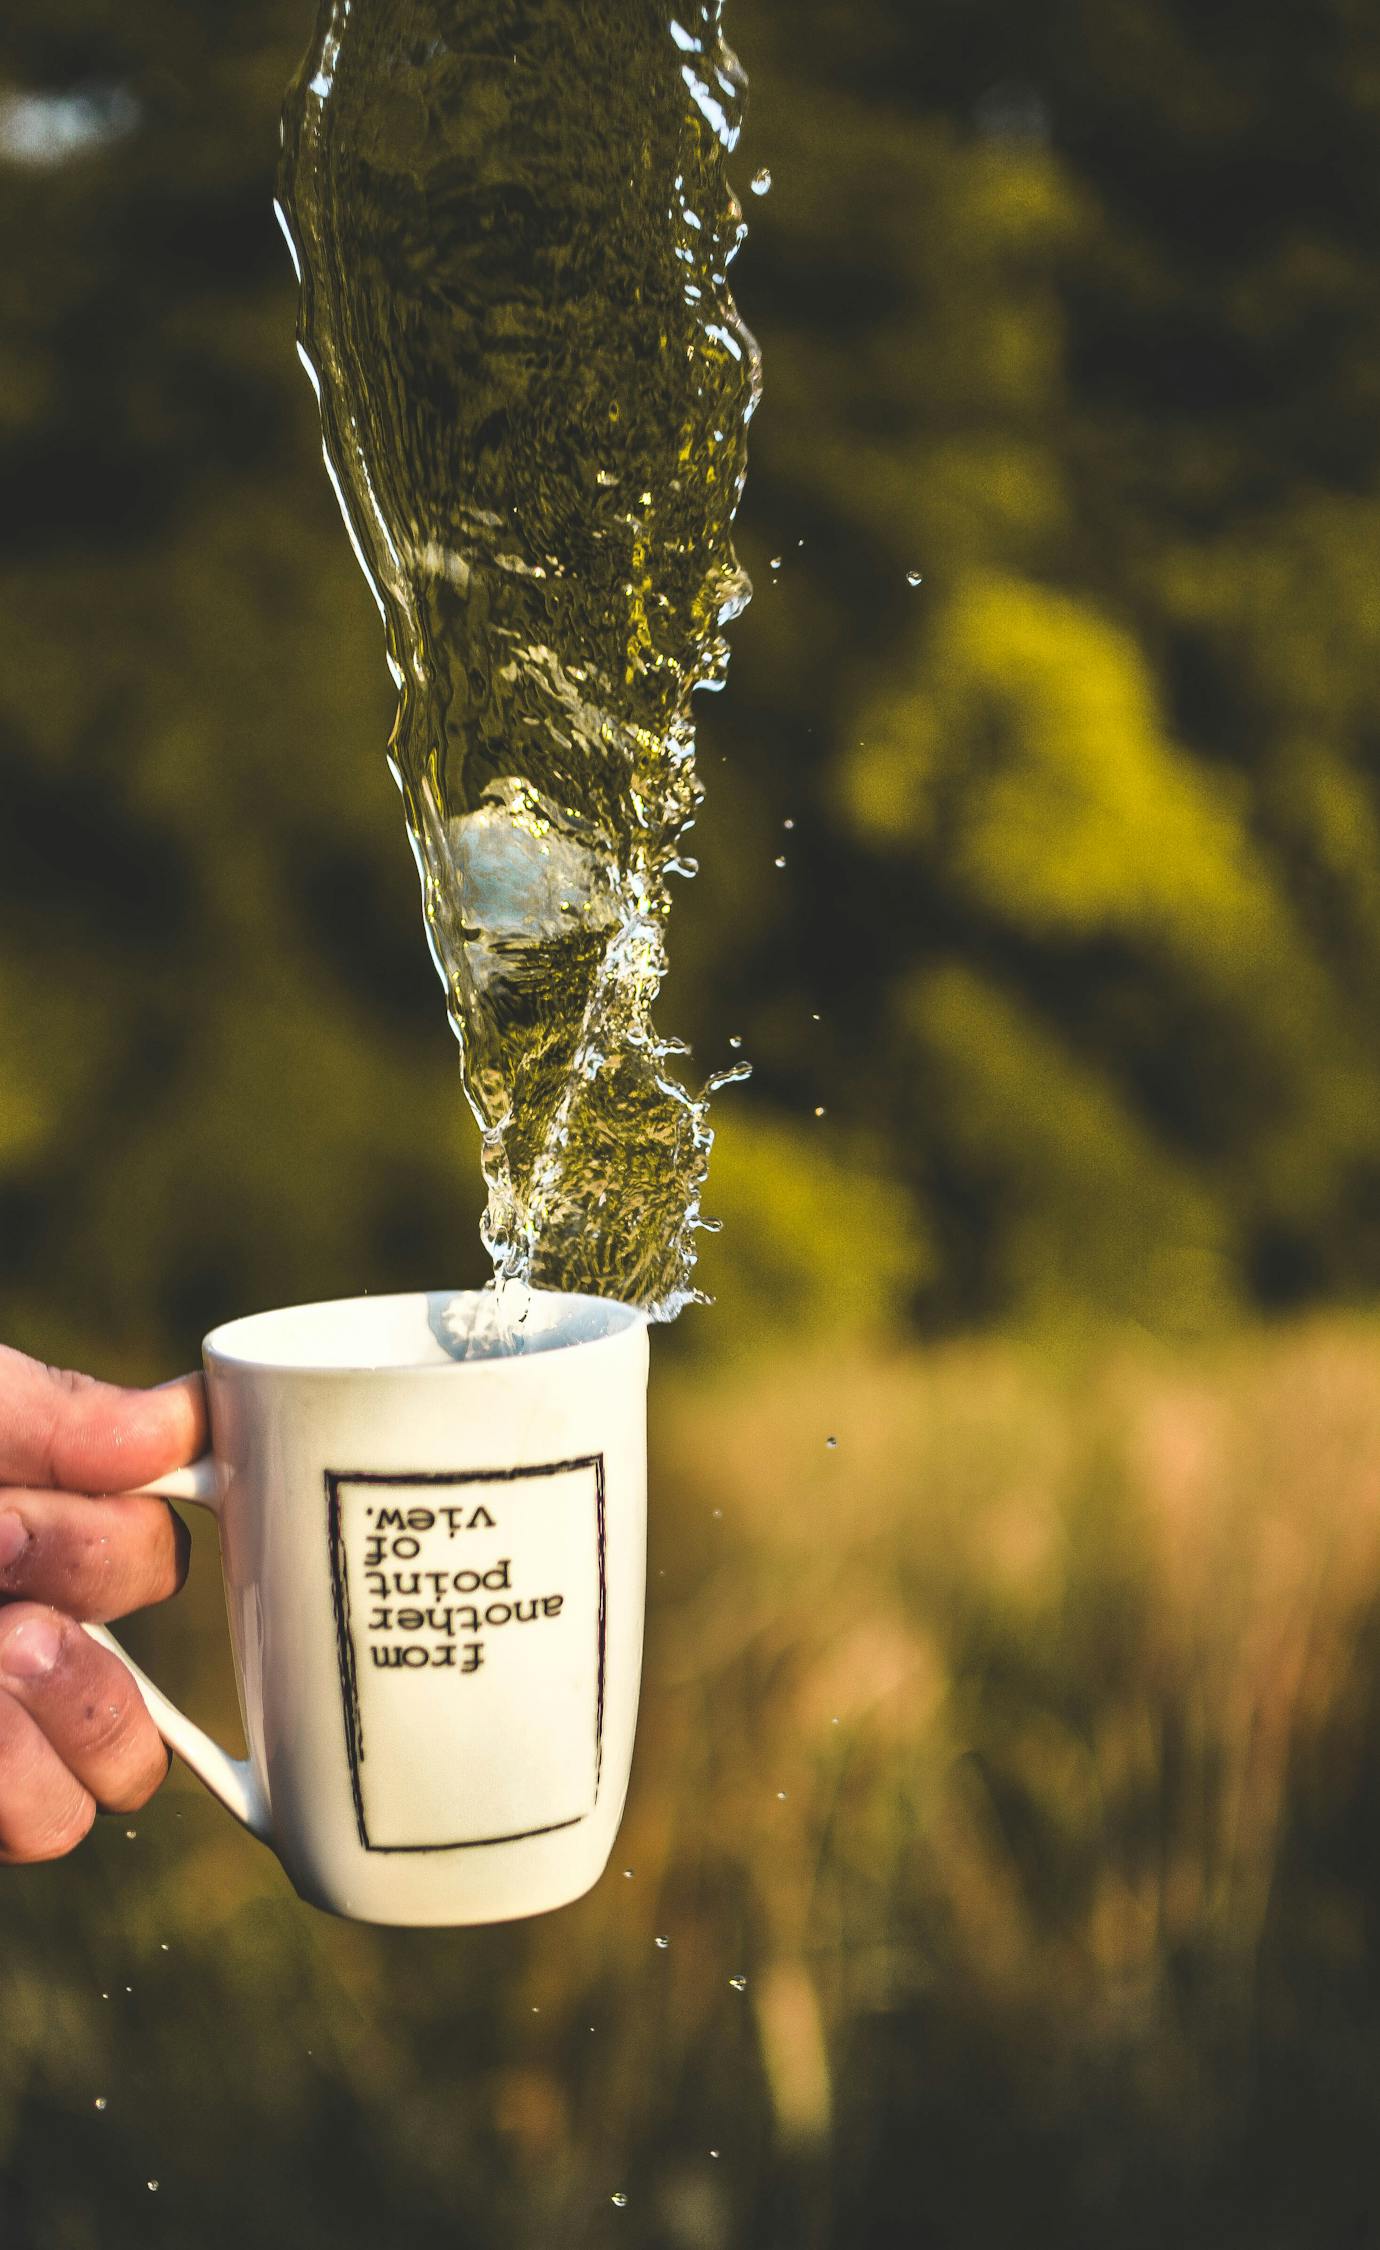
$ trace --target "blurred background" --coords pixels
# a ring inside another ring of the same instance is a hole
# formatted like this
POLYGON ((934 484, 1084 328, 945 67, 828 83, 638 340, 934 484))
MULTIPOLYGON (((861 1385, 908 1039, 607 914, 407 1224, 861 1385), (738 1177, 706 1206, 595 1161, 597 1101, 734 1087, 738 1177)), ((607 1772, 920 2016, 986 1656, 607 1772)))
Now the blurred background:
MULTIPOLYGON (((753 227, 736 291, 767 358, 740 544, 757 586, 723 698, 701 703, 701 878, 678 901, 662 1020, 709 1069, 749 1054, 755 1078, 720 1098, 704 1282, 717 1299, 656 1339, 651 1633, 639 1754, 624 1838, 599 1889, 554 1919, 479 1933, 370 1933, 299 1907, 274 1864, 183 1778, 62 1867, 6 1874, 0 1994, 0 2241, 6 2250, 444 2243, 458 2250, 810 2250, 1190 2243, 1278 2250, 1380 2242, 1373 2178, 1380 2086, 1380 15, 1346 0, 1282 9, 1131 0, 732 0, 728 27, 754 86, 737 179, 753 227)), ((384 748, 392 711, 378 624, 321 467, 315 407, 293 353, 294 283, 271 212, 279 101, 311 28, 308 0, 9 0, 0 44, 0 1337, 34 1354, 137 1381, 185 1367, 212 1321, 272 1303, 480 1278, 478 1169, 384 748)), ((199 1526, 188 1594, 129 1638, 205 1720, 235 1730, 213 1542, 199 1526)))

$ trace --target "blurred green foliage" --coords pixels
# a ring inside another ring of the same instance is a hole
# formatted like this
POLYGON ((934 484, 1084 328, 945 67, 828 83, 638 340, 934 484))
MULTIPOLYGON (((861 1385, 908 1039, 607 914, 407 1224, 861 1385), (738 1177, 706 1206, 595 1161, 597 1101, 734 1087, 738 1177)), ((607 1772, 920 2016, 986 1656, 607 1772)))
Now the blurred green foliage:
MULTIPOLYGON (((831 1114, 866 1117, 934 1247, 915 1304, 927 1323, 1094 1308, 1192 1332, 1238 1307, 1372 1293, 1376 1279, 1376 730, 1380 699, 1375 378, 1379 26, 1345 5, 1299 13, 1163 4, 897 7, 866 1, 756 25, 757 117, 775 177, 744 268, 743 299, 765 330, 770 382, 756 443, 749 525, 787 559, 740 638, 736 715, 780 748, 779 802, 798 817, 806 980, 832 1003, 824 1071, 831 1114)), ((771 1092, 804 1091, 802 1018, 780 996, 756 1029, 771 1092)), ((781 984, 787 947, 765 942, 781 984)))
MULTIPOLYGON (((1185 1346, 1248 1312, 1374 1298, 1380 1278, 1380 599, 1380 16, 1343 0, 1288 11, 1144 0, 732 0, 755 97, 740 181, 771 165, 736 285, 767 359, 741 543, 757 584, 724 698, 702 710, 701 876, 678 905, 663 1020, 715 1067, 740 1035, 757 1077, 722 1097, 703 1278, 720 1300, 663 1338, 646 1716, 625 1843, 593 1897, 550 1923, 421 1939, 331 1926, 294 1905, 270 1861, 185 1787, 62 1867, 12 1879, 0 2021, 0 2236, 8 2250, 400 2242, 427 2228, 459 2250, 629 2243, 641 2250, 892 2250, 895 2244, 1369 2242, 1376 2083, 1376 1336, 1365 1318, 1185 1346), (1087 1352, 1089 1322, 1171 1335, 1087 1352), (953 1340, 998 1321, 1027 1341, 953 1340)), ((25 89, 127 88, 138 123, 61 163, 0 165, 0 1335, 52 1358, 148 1378, 187 1361, 210 1320, 273 1302, 478 1276, 478 1170, 383 750, 391 713, 379 629, 320 467, 314 405, 292 357, 294 286, 270 213, 279 96, 308 32, 306 1, 12 0, 0 32, 0 149, 25 89)), ((142 1652, 222 1725, 230 1698, 206 1677, 219 1597, 209 1554, 183 1603, 138 1628, 142 1652)))
MULTIPOLYGON (((703 713, 702 877, 679 906, 662 1020, 718 1065, 731 1027, 758 1066, 752 1088, 724 1095, 716 1202, 731 1225, 705 1266, 721 1310, 685 1321, 676 1345, 730 1352, 758 1330, 1118 1315, 1192 1334, 1246 1307, 1369 1296, 1380 1279, 1380 821, 1372 765, 1380 724, 1377 453, 1380 26, 1337 0, 1296 19, 1137 0, 1105 6, 742 0, 733 24, 756 88, 740 183, 769 163, 738 285, 768 357, 742 541, 757 584, 726 699, 703 713)), ((5 316, 0 332, 0 884, 0 1318, 52 1354, 156 1369, 214 1317, 265 1302, 478 1271, 476 1163, 382 751, 391 712, 377 626, 320 469, 313 404, 292 355, 293 281, 270 215, 277 105, 309 12, 255 0, 210 13, 143 0, 112 18, 86 0, 19 0, 0 38, 12 156, 0 164, 5 316), (121 88, 136 105, 106 142, 50 164, 14 158, 15 97, 76 86, 121 88)))

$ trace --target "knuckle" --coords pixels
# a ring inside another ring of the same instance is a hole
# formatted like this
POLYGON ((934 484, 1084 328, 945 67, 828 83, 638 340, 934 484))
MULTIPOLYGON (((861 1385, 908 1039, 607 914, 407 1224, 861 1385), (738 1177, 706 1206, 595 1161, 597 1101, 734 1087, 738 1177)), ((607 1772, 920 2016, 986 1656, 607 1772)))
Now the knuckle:
POLYGON ((60 1857, 74 1848, 88 1832, 96 1813, 93 1799, 53 1752, 45 1737, 8 1695, 0 1694, 0 1863, 25 1864, 60 1857))
POLYGON ((47 1747, 43 1737, 27 1720, 24 1713, 8 1694, 0 1692, 0 1817, 8 1806, 30 1794, 40 1785, 42 1772, 48 1761, 47 1747))
POLYGON ((121 1496, 111 1500, 75 1498, 64 1495, 30 1496, 26 1514, 28 1541, 9 1570, 0 1570, 0 1596, 39 1595, 71 1615, 109 1619, 169 1598, 179 1591, 187 1575, 190 1537, 166 1502, 145 1496, 121 1496))
POLYGON ((95 1802, 87 1793, 74 1784, 69 1797, 31 1821, 13 1823, 3 1857, 8 1864, 37 1864, 66 1856, 86 1838, 94 1822, 96 1811, 95 1802))
POLYGON ((112 1526, 98 1537, 93 1533, 88 1571, 99 1569, 110 1591, 131 1608, 165 1600, 177 1594, 185 1580, 190 1540, 184 1526, 164 1501, 139 1497, 111 1504, 119 1511, 112 1526))
POLYGON ((78 1399, 91 1390, 100 1390, 96 1375, 84 1375, 79 1368, 56 1368, 47 1365, 44 1369, 47 1385, 55 1399, 78 1399))
POLYGON ((161 1601, 177 1594, 185 1580, 189 1539, 184 1527, 165 1502, 147 1502, 149 1513, 142 1525, 138 1542, 139 1575, 145 1601, 161 1601))
POLYGON ((102 1791, 100 1798, 101 1809, 111 1812, 133 1812, 145 1806, 156 1793, 166 1778, 170 1762, 169 1755, 156 1735, 145 1756, 141 1757, 137 1768, 124 1780, 119 1788, 102 1791))
POLYGON ((44 1369, 50 1384, 67 1394, 76 1394, 92 1386, 93 1378, 81 1372, 49 1364, 44 1369))
POLYGON ((103 1810, 132 1811, 148 1801, 167 1773, 168 1756, 131 1674, 113 1658, 107 1658, 89 1674, 84 1691, 70 1717, 65 1741, 70 1741, 70 1754, 78 1770, 90 1784, 103 1810))
POLYGON ((77 1737, 76 1748, 82 1756, 100 1759, 125 1748, 139 1732, 141 1722, 150 1725, 130 1676, 125 1672, 122 1680, 100 1688, 84 1699, 75 1731, 77 1737))

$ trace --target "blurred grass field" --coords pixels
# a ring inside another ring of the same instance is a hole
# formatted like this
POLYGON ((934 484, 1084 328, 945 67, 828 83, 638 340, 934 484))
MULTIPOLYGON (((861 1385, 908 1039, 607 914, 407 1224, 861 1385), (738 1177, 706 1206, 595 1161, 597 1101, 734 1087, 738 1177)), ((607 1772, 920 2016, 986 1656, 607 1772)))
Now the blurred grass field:
MULTIPOLYGON (((0 2121, 6 2243, 276 2245, 433 2239, 497 2249, 635 2242, 642 2250, 855 2250, 855 2245, 1204 2242, 1304 2246, 1371 2240, 1370 2178, 1357 2159, 1380 2127, 1373 1923, 1380 1891, 1380 1324, 1333 1318, 1249 1334, 1190 1356, 1138 1339, 1050 1348, 1002 1341, 784 1358, 735 1377, 671 1371, 658 1384, 649 1657, 632 1801, 613 1866, 590 1898, 555 1918, 481 1933, 382 1933, 336 1924, 296 1907, 274 1863, 181 1778, 136 1821, 110 1820, 72 1865, 10 1877, 0 2121)), ((188 1601, 139 1628, 140 1653, 226 1727, 204 1675, 221 1596, 203 1542, 188 1601)))

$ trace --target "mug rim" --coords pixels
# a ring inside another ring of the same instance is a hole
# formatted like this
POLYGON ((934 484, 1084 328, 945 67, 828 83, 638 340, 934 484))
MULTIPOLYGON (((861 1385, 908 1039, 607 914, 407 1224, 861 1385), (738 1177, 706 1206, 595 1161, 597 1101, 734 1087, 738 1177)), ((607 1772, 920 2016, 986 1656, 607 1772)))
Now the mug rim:
POLYGON ((220 1322, 202 1339, 204 1359, 228 1370, 294 1378, 319 1378, 371 1376, 446 1377, 489 1375, 617 1345, 648 1330, 649 1316, 642 1307, 584 1293, 533 1289, 528 1293, 534 1305, 566 1308, 601 1324, 588 1333, 543 1339, 534 1334, 535 1349, 476 1354, 472 1357, 401 1358, 354 1353, 335 1358, 313 1359, 251 1348, 250 1338, 265 1328, 327 1315, 426 1307, 461 1299, 472 1305, 493 1304, 491 1288, 373 1292, 265 1309, 220 1322))

